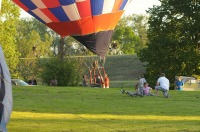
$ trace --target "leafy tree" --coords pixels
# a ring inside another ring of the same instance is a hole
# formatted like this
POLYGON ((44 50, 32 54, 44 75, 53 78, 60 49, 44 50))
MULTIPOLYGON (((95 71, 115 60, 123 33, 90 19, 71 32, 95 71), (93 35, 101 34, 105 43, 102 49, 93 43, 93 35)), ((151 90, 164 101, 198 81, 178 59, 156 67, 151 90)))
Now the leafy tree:
POLYGON ((146 47, 146 43, 148 42, 147 34, 148 24, 148 16, 143 15, 131 14, 133 15, 129 16, 131 21, 131 27, 133 28, 134 32, 139 38, 139 43, 136 43, 135 46, 135 50, 136 52, 146 47))
POLYGON ((27 82, 29 82, 27 81, 33 77, 37 80, 40 80, 38 74, 39 74, 39 70, 37 69, 39 69, 37 65, 39 60, 39 58, 21 58, 20 60, 20 64, 18 65, 17 70, 19 71, 21 79, 22 78, 27 82))
POLYGON ((17 49, 20 53, 20 58, 27 58, 25 59, 20 59, 20 65, 19 63, 17 70, 22 74, 20 74, 23 79, 26 80, 30 78, 32 76, 37 76, 37 72, 36 68, 37 58, 52 56, 50 55, 52 54, 50 46, 52 42, 52 38, 51 37, 47 31, 45 25, 41 25, 41 23, 37 22, 36 23, 34 19, 22 19, 16 22, 18 34, 16 35, 17 49))
POLYGON ((54 33, 51 29, 50 30, 47 26, 36 19, 32 17, 31 18, 27 17, 25 18, 21 18, 16 25, 17 25, 18 29, 18 32, 20 32, 25 35, 31 34, 29 33, 32 31, 36 31, 39 35, 41 39, 41 40, 45 42, 47 38, 45 37, 48 36, 53 36, 55 35, 55 31, 54 33))
POLYGON ((32 31, 30 31, 28 35, 22 34, 24 33, 20 32, 19 31, 20 37, 17 38, 17 43, 18 41, 17 46, 18 50, 21 54, 20 58, 27 58, 40 57, 47 56, 51 53, 50 46, 52 41, 51 41, 52 39, 46 34, 45 38, 46 40, 45 42, 41 40, 40 35, 34 30, 32 31))
POLYGON ((145 46, 143 46, 146 41, 145 42, 146 37, 145 39, 146 31, 145 33, 146 28, 144 28, 144 26, 141 26, 142 24, 139 25, 140 22, 142 22, 144 23, 145 26, 145 21, 143 22, 143 17, 140 18, 140 16, 136 15, 131 15, 133 16, 124 16, 119 22, 116 27, 112 38, 112 42, 118 43, 118 47, 120 47, 122 51, 126 54, 132 54, 137 52, 139 48, 140 49, 144 47, 145 46), (137 20, 137 17, 138 19, 141 18, 139 19, 141 20, 137 20), (137 21, 137 25, 136 22, 136 20, 137 21), (144 43, 143 41, 144 39, 144 43), (143 36, 145 37, 142 37, 143 36))
POLYGON ((52 42, 52 39, 45 25, 40 23, 41 22, 36 22, 36 20, 26 18, 28 19, 22 19, 17 22, 17 27, 18 35, 16 36, 17 44, 18 49, 21 54, 20 58, 29 58, 36 57, 49 56, 51 53, 50 46, 52 42))
POLYGON ((155 85, 155 82, 160 72, 165 72, 167 76, 170 80, 173 85, 175 75, 180 75, 191 76, 194 74, 200 74, 200 54, 199 50, 200 42, 200 22, 199 24, 200 18, 199 16, 200 12, 200 2, 193 0, 160 0, 162 6, 155 6, 148 11, 150 15, 149 22, 148 38, 149 40, 148 47, 140 51, 139 55, 141 60, 148 62, 146 74, 151 85, 155 85))
POLYGON ((83 45, 79 42, 74 39, 75 38, 70 37, 66 37, 65 39, 66 49, 66 54, 67 56, 78 55, 92 55, 94 54, 90 51, 83 45))
POLYGON ((11 73, 11 76, 15 77, 18 75, 13 73, 15 73, 15 70, 19 61, 20 60, 18 58, 20 54, 17 52, 15 42, 16 44, 15 37, 16 33, 17 35, 15 22, 19 17, 19 9, 15 6, 12 4, 11 0, 3 0, 2 2, 2 6, 0 14, 0 43, 4 52, 9 69, 11 73))
POLYGON ((50 37, 54 36, 52 34, 52 30, 49 28, 47 26, 36 19, 34 18, 32 18, 29 25, 29 28, 31 24, 32 31, 33 30, 35 30, 40 36, 41 40, 45 42, 46 41, 48 40, 46 39, 50 39, 46 37, 49 36, 50 37))
MULTIPOLYGON (((64 38, 63 39, 64 43, 63 44, 63 51, 61 52, 64 52, 64 57, 79 55, 90 55, 93 53, 91 52, 83 45, 79 42, 77 41, 73 38, 69 36, 68 36, 64 38)), ((59 47, 61 39, 60 41, 60 36, 59 38, 57 37, 54 42, 56 42, 56 46, 58 46, 59 47)))

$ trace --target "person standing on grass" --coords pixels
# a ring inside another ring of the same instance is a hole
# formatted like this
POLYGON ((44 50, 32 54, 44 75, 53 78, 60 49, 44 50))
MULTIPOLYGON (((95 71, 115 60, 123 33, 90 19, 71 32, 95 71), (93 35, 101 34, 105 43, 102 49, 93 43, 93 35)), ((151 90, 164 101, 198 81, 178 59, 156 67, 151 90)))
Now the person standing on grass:
POLYGON ((143 95, 144 82, 145 83, 146 83, 146 79, 145 79, 143 74, 139 75, 141 76, 138 76, 139 79, 137 85, 136 83, 136 88, 137 92, 139 95, 143 95))
POLYGON ((110 81, 107 75, 108 74, 105 74, 104 79, 105 84, 105 88, 109 88, 109 85, 110 81))
POLYGON ((176 89, 177 90, 178 90, 182 91, 183 89, 183 85, 184 85, 182 81, 180 76, 178 77, 176 77, 176 82, 175 83, 176 87, 175 85, 176 89))
POLYGON ((170 82, 169 81, 165 76, 165 73, 161 73, 159 79, 158 78, 157 83, 155 87, 157 97, 158 96, 159 96, 158 92, 159 90, 163 92, 163 96, 166 98, 170 97, 169 96, 169 94, 168 94, 170 82))

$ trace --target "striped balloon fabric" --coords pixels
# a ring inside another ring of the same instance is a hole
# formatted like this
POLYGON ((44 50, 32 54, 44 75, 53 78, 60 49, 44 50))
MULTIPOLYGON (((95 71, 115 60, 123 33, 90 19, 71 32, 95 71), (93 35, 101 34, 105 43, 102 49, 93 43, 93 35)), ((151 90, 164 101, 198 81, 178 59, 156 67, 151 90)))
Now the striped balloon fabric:
POLYGON ((6 126, 10 118, 12 110, 12 86, 11 82, 10 73, 7 66, 5 61, 3 52, 1 46, 0 47, 0 103, 0 130, 1 132, 5 132, 7 131, 6 126))
POLYGON ((1 11, 2 0, 0 0, 0 13, 1 11))
MULTIPOLYGON (((92 51, 96 53, 97 47, 96 49, 96 41, 100 35, 91 35, 100 32, 105 32, 109 31, 109 33, 104 33, 106 34, 100 37, 112 36, 112 32, 114 29, 117 23, 121 17, 126 7, 130 2, 132 0, 12 0, 19 6, 24 10, 40 21, 45 24, 56 32, 63 37, 66 36, 76 36, 75 39, 76 39, 86 46, 88 48, 92 51), (85 35, 91 39, 88 40, 85 39, 85 35), (89 42, 93 41, 92 48, 89 42), (77 36, 82 36, 80 37, 77 38, 77 36)), ((104 52, 103 50, 108 48, 108 44, 110 40, 110 37, 105 40, 100 40, 107 46, 101 50, 104 52)), ((102 46, 97 46, 98 48, 102 46)), ((100 52, 96 54, 101 54, 100 52)))

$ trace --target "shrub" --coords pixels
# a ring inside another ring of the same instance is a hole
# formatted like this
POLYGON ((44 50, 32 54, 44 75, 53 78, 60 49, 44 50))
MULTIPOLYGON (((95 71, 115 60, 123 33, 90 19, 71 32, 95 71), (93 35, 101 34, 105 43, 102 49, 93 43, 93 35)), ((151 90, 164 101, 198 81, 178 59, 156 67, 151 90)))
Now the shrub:
POLYGON ((51 58, 53 59, 43 59, 43 61, 40 61, 39 67, 40 65, 41 69, 40 76, 42 78, 43 82, 48 84, 48 86, 50 81, 53 77, 56 78, 58 82, 58 86, 78 86, 80 81, 83 74, 84 69, 82 67, 82 60, 79 58, 67 58, 61 61, 60 60, 56 58, 51 58))

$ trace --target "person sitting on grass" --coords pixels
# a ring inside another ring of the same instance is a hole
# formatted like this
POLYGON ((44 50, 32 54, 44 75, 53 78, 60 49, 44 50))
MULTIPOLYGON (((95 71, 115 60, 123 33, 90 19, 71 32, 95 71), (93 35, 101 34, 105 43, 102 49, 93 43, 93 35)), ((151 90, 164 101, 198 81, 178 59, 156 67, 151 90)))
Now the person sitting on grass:
POLYGON ((54 76, 50 82, 50 86, 57 86, 58 84, 57 80, 55 78, 54 76))
POLYGON ((122 91, 123 94, 123 92, 131 96, 138 96, 143 97, 144 93, 143 95, 143 91, 144 83, 146 83, 146 79, 144 78, 143 74, 139 76, 138 75, 138 80, 139 78, 137 85, 136 83, 135 88, 136 92, 124 91, 122 91))
POLYGON ((33 76, 28 82, 29 85, 37 85, 37 82, 35 78, 33 76))
POLYGON ((155 96, 155 94, 151 93, 152 89, 153 88, 149 87, 148 83, 146 81, 144 84, 143 92, 145 96, 155 96))
MULTIPOLYGON (((141 93, 137 91, 139 91, 138 88, 138 84, 136 84, 135 87, 136 92, 130 92, 132 91, 123 90, 121 87, 121 92, 119 93, 124 94, 125 94, 129 95, 133 97, 138 96, 143 97, 143 94, 139 94, 141 93)), ((142 91, 142 93, 143 93, 143 92, 142 91)))
POLYGON ((124 93, 129 95, 133 97, 134 96, 138 96, 143 97, 144 96, 144 92, 143 87, 144 89, 144 83, 146 83, 146 79, 145 79, 143 74, 142 73, 139 77, 138 75, 138 79, 139 79, 137 84, 135 86, 135 91, 137 92, 133 92, 127 91, 121 89, 121 93, 124 93))
POLYGON ((84 75, 81 77, 83 78, 82 82, 82 86, 85 87, 87 87, 88 86, 87 81, 87 77, 88 76, 84 75))

